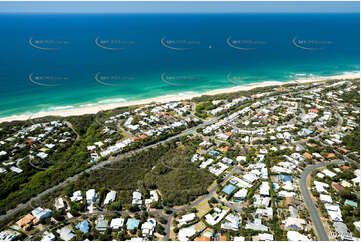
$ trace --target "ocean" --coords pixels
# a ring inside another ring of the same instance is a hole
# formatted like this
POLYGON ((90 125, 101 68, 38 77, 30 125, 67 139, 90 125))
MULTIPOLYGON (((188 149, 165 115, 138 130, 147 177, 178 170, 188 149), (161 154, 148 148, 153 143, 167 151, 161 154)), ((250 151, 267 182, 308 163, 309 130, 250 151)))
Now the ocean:
POLYGON ((300 78, 334 75, 360 70, 360 14, 105 14, 0 14, 0 28, 1 32, 0 45, 0 117, 73 108, 91 105, 130 101, 178 93, 200 93, 211 90, 258 82, 273 81, 287 81, 300 78))

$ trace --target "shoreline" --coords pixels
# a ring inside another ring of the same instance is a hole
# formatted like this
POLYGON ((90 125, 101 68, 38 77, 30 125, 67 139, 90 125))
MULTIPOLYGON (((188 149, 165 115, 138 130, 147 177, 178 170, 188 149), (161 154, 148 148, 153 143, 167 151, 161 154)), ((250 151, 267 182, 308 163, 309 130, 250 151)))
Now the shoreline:
POLYGON ((312 78, 301 78, 296 80, 292 80, 284 82, 278 81, 269 81, 258 83, 253 83, 226 88, 212 90, 201 93, 187 94, 173 94, 151 98, 139 100, 130 101, 115 103, 103 104, 91 106, 79 107, 70 109, 40 112, 32 114, 26 114, 14 115, 6 117, 0 118, 0 123, 6 122, 17 121, 22 121, 30 119, 39 118, 49 116, 58 116, 62 117, 77 116, 88 114, 95 114, 100 111, 110 110, 123 107, 148 104, 153 102, 162 103, 173 101, 187 100, 205 95, 214 95, 226 93, 231 93, 241 91, 247 91, 255 88, 262 87, 272 86, 276 85, 295 84, 300 84, 312 82, 316 82, 335 79, 339 80, 350 79, 360 79, 360 72, 357 73, 345 73, 341 75, 329 76, 324 76, 312 78))

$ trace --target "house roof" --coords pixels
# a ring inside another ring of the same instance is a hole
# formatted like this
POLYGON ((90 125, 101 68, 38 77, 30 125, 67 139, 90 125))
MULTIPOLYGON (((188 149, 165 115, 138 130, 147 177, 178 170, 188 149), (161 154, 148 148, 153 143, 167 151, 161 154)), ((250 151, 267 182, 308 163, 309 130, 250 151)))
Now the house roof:
POLYGON ((306 152, 302 155, 307 159, 312 159, 312 157, 313 157, 310 153, 306 152))
POLYGON ((232 193, 236 188, 236 187, 230 184, 229 184, 223 188, 222 192, 226 193, 228 195, 232 193))
POLYGON ((137 229, 139 226, 140 220, 133 218, 129 218, 127 221, 126 226, 127 224, 127 229, 130 230, 137 229))
POLYGON ((356 208, 358 207, 358 204, 355 202, 350 200, 346 200, 345 203, 346 204, 352 206, 356 208))
POLYGON ((332 185, 332 187, 338 191, 343 191, 344 190, 344 186, 343 188, 342 186, 338 184, 333 182, 332 185))
POLYGON ((88 233, 89 231, 89 227, 90 225, 88 221, 86 220, 83 221, 78 223, 75 227, 75 228, 80 230, 80 231, 84 233, 88 233))

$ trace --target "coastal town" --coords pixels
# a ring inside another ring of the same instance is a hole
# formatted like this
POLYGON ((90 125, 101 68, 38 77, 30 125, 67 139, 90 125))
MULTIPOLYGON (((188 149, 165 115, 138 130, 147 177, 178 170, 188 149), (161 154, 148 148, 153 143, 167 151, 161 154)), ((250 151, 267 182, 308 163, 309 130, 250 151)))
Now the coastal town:
POLYGON ((197 241, 308 241, 316 240, 347 241, 359 240, 360 236, 360 126, 360 79, 343 79, 270 86, 232 93, 202 96, 187 100, 152 103, 103 111, 93 114, 70 117, 48 117, 0 123, 0 224, 0 240, 27 240, 38 241, 61 240, 146 241, 150 240, 197 241))

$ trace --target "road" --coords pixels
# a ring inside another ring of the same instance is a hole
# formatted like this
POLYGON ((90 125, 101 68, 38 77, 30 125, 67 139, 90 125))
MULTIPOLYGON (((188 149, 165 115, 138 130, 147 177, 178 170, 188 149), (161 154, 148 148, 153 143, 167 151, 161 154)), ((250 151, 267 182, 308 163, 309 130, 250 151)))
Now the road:
POLYGON ((220 119, 220 117, 215 117, 217 118, 212 119, 192 128, 186 130, 174 136, 168 138, 159 142, 140 148, 136 150, 127 152, 119 155, 113 158, 111 158, 103 162, 97 164, 73 176, 68 178, 64 181, 42 192, 25 203, 21 204, 15 208, 10 210, 5 214, 0 216, 0 222, 6 219, 15 213, 24 209, 30 206, 32 202, 34 202, 38 200, 42 197, 46 195, 50 194, 63 187, 67 184, 76 181, 79 177, 85 173, 95 170, 110 164, 114 162, 129 156, 136 152, 140 152, 154 147, 165 143, 183 136, 196 133, 196 129, 204 127, 207 125, 214 123, 220 119))
POLYGON ((308 166, 304 170, 301 174, 300 185, 300 189, 302 194, 304 198, 304 201, 308 210, 308 211, 311 216, 312 221, 316 229, 317 234, 320 241, 329 241, 329 239, 319 215, 318 211, 315 206, 312 200, 307 184, 307 178, 312 171, 331 164, 341 164, 344 162, 342 161, 337 161, 333 162, 326 162, 308 166))
MULTIPOLYGON (((25 203, 20 205, 15 208, 10 210, 4 215, 0 215, 0 222, 6 219, 15 213, 24 209, 30 206, 32 202, 34 202, 38 200, 42 197, 47 195, 63 187, 67 184, 75 181, 81 176, 85 173, 95 170, 110 164, 133 154, 136 152, 140 152, 147 149, 157 146, 186 135, 192 134, 196 134, 196 130, 199 128, 203 128, 208 125, 213 124, 223 117, 219 116, 208 121, 206 121, 199 125, 192 128, 186 130, 176 135, 159 142, 140 148, 136 150, 127 152, 119 155, 117 157, 111 158, 105 161, 95 165, 79 173, 52 187, 47 189, 25 203)), ((211 197, 213 192, 218 188, 214 187, 205 195, 193 203, 178 209, 185 209, 196 206, 201 202, 206 199, 211 197)), ((75 131, 70 123, 66 122, 67 126, 69 126, 77 135, 77 139, 80 138, 79 134, 75 131)), ((236 168, 230 172, 224 180, 226 180, 239 168, 236 168)), ((294 95, 302 93, 305 91, 309 91, 313 88, 293 93, 294 95)), ((287 94, 279 94, 275 95, 270 96, 278 96, 289 95, 287 94)), ((191 111, 195 112, 194 111, 195 106, 193 106, 191 111)))

